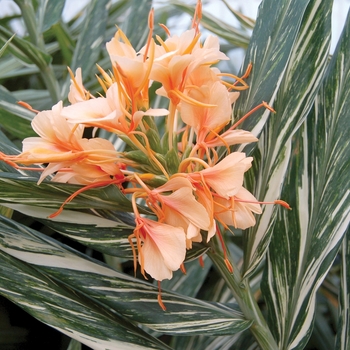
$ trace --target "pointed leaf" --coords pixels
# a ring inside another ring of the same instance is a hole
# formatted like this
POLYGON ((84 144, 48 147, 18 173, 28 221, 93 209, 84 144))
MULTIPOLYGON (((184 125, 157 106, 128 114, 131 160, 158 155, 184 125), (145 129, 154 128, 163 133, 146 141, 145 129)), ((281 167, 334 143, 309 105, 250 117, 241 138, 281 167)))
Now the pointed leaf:
POLYGON ((63 10, 65 4, 65 0, 55 0, 57 1, 42 0, 40 3, 38 10, 38 22, 40 26, 40 30, 41 32, 45 32, 47 30, 53 25, 60 21, 63 10))
POLYGON ((12 33, 5 28, 0 25, 0 45, 3 44, 9 40, 9 38, 14 37, 8 45, 8 49, 12 54, 25 63, 30 64, 34 63, 37 66, 41 68, 45 67, 52 61, 52 57, 46 53, 40 50, 35 46, 26 40, 22 39, 17 36, 13 37, 13 33, 12 33))
POLYGON ((35 132, 31 129, 31 121, 35 114, 32 112, 16 104, 7 101, 2 99, 3 97, 1 92, 0 94, 0 124, 3 128, 14 136, 20 139, 23 139, 30 136, 36 136, 35 132))
POLYGON ((240 312, 220 304, 213 304, 165 291, 162 292, 162 299, 167 308, 165 313, 157 303, 158 288, 142 281, 117 272, 103 264, 93 260, 35 231, 3 217, 0 223, 0 248, 6 255, 16 257, 20 263, 29 268, 37 270, 55 280, 58 285, 64 285, 74 289, 88 298, 123 315, 130 321, 140 323, 157 331, 168 334, 200 334, 204 332, 213 335, 234 334, 248 328, 251 324, 250 320, 245 320, 240 312))
POLYGON ((350 217, 350 160, 348 152, 348 137, 350 133, 349 115, 350 105, 350 61, 348 53, 350 49, 350 15, 348 17, 341 40, 329 66, 326 80, 304 125, 296 135, 293 144, 293 161, 287 181, 283 189, 283 195, 291 204, 294 210, 287 212, 283 211, 277 221, 269 250, 267 274, 263 289, 269 308, 269 321, 281 348, 296 349, 303 349, 310 335, 313 323, 315 306, 315 293, 331 266, 340 246, 344 234, 349 225, 350 217))
POLYGON ((142 46, 144 46, 147 41, 148 31, 149 33, 148 24, 148 16, 152 6, 152 0, 129 0, 130 5, 129 10, 128 16, 123 22, 121 27, 124 32, 128 38, 130 42, 136 51, 140 50, 142 46))
MULTIPOLYGON (((126 319, 111 311, 104 305, 66 286, 58 281, 54 281, 28 264, 0 250, 0 264, 1 268, 0 283, 0 294, 12 301, 36 318, 74 339, 78 340, 94 349, 118 348, 129 349, 139 348, 144 349, 152 348, 159 349, 168 349, 161 343, 130 323, 126 319)), ((2 246, 4 250, 12 250, 2 246)), ((3 237, 0 237, 1 242, 3 237)))
POLYGON ((341 259, 342 264, 341 267, 341 283, 339 301, 339 315, 337 329, 337 333, 335 349, 344 350, 349 349, 350 343, 350 326, 349 328, 350 320, 350 227, 349 227, 345 236, 342 244, 341 259))
POLYGON ((128 225, 122 221, 114 221, 98 216, 86 213, 67 210, 63 210, 61 214, 52 219, 48 219, 49 215, 52 214, 52 209, 44 208, 40 208, 32 206, 20 204, 11 204, 7 203, 5 206, 28 216, 39 220, 45 225, 69 238, 103 253, 110 255, 132 259, 133 255, 132 249, 127 237, 133 233, 134 226, 128 225))
POLYGON ((79 67, 83 68, 82 69, 83 78, 89 74, 92 67, 96 63, 104 41, 104 35, 106 28, 106 20, 102 20, 108 18, 108 8, 110 5, 109 0, 91 0, 87 8, 87 13, 84 19, 84 26, 79 36, 77 44, 74 52, 71 69, 74 71, 79 67))
MULTIPOLYGON (((263 101, 267 102, 273 106, 276 95, 280 87, 299 29, 303 16, 309 1, 282 0, 265 0, 260 4, 257 20, 252 35, 242 68, 242 74, 247 68, 250 62, 254 65, 248 81, 250 88, 242 93, 235 106, 236 116, 242 116, 263 101)), ((255 135, 259 135, 270 113, 269 111, 256 113, 244 122, 242 128, 246 130, 252 131, 255 135)))
MULTIPOLYGON (((254 160, 257 171, 252 173, 255 189, 255 195, 259 200, 270 202, 280 198, 280 191, 286 176, 291 152, 291 141, 294 134, 308 114, 324 76, 329 56, 331 20, 331 2, 326 2, 319 0, 311 0, 305 13, 296 39, 291 50, 291 55, 274 103, 277 113, 271 116, 261 136, 256 151, 260 156, 254 160), (322 42, 322 45, 315 45, 316 42, 322 42), (255 179, 260 179, 257 183, 255 179)), ((266 205, 263 210, 263 214, 258 217, 257 224, 248 231, 246 238, 247 243, 245 251, 244 273, 245 277, 252 273, 259 263, 263 259, 271 237, 274 219, 278 211, 285 210, 271 205, 266 205)), ((299 6, 295 1, 294 8, 299 6)))
MULTIPOLYGON (((38 179, 18 174, 0 173, 0 202, 5 203, 13 202, 40 206, 50 208, 59 208, 67 198, 78 190, 83 186, 50 182, 44 182, 37 186, 38 179)), ((66 208, 83 209, 88 209, 92 208, 99 209, 105 209, 126 211, 131 210, 131 203, 121 192, 116 186, 112 186, 102 187, 88 190, 80 194, 70 202, 66 204, 66 208)))

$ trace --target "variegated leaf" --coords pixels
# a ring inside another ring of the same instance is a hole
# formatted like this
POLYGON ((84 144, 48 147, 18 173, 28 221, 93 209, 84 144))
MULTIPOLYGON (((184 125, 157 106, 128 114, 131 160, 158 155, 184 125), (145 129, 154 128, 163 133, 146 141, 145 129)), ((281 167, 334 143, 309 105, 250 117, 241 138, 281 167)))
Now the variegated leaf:
POLYGON ((87 213, 68 210, 63 210, 61 214, 52 219, 48 219, 49 215, 52 214, 52 209, 44 208, 40 208, 32 206, 20 204, 11 204, 7 203, 5 206, 33 218, 37 219, 45 225, 69 238, 79 242, 84 245, 106 254, 130 259, 134 258, 131 246, 128 240, 129 235, 133 233, 134 225, 129 225, 121 220, 117 220, 116 216, 111 220, 95 215, 87 213))
POLYGON ((339 350, 345 350, 349 349, 350 345, 350 226, 343 240, 342 246, 341 259, 341 271, 339 303, 339 315, 337 329, 337 333, 336 344, 335 348, 339 350))
MULTIPOLYGON (((247 31, 240 28, 237 28, 229 24, 214 16, 210 13, 203 11, 202 15, 201 24, 203 27, 221 38, 225 39, 232 45, 239 47, 246 48, 249 43, 249 34, 247 31)), ((172 0, 171 3, 173 5, 177 8, 180 9, 181 13, 185 12, 192 16, 194 15, 194 6, 186 4, 185 2, 176 0, 172 0)))
POLYGON ((269 309, 269 323, 281 348, 288 349, 303 349, 310 335, 312 329, 315 309, 315 293, 330 268, 339 248, 344 234, 349 225, 350 217, 350 159, 348 149, 348 138, 350 134, 350 58, 348 54, 350 50, 350 16, 349 16, 340 42, 329 66, 324 84, 305 123, 295 137, 293 144, 293 161, 282 194, 295 210, 281 212, 276 223, 268 254, 266 276, 263 286, 263 290, 269 309))
MULTIPOLYGON (((38 271, 35 267, 12 256, 13 250, 8 247, 1 246, 0 253, 0 265, 1 269, 0 280, 0 294, 4 296, 22 308, 36 318, 70 337, 83 343, 94 349, 167 349, 169 348, 112 311, 108 307, 65 285, 59 281, 54 281, 48 276, 38 271)), ((4 237, 0 233, 2 244, 4 237)), ((26 255, 23 249, 21 254, 26 255)))
MULTIPOLYGON (((264 0, 260 5, 256 22, 241 71, 242 75, 247 68, 250 62, 253 64, 253 69, 247 81, 250 87, 248 90, 242 92, 235 105, 235 115, 238 119, 263 101, 267 102, 273 106, 276 96, 281 84, 301 23, 304 13, 309 1, 281 0, 264 0)), ((254 114, 244 122, 242 128, 246 130, 252 131, 255 135, 259 135, 265 124, 270 113, 269 111, 264 111, 254 114)))
POLYGON ((7 255, 16 258, 20 263, 49 277, 59 285, 63 284, 101 305, 112 309, 126 318, 130 321, 140 323, 150 328, 163 333, 187 335, 205 333, 209 335, 217 335, 234 334, 250 327, 252 321, 244 319, 243 315, 236 310, 218 303, 214 304, 169 292, 163 290, 162 299, 167 309, 165 313, 160 307, 157 300, 158 289, 152 285, 142 281, 117 272, 105 265, 89 258, 35 231, 3 217, 0 222, 0 250, 7 255))
POLYGON ((130 5, 128 15, 128 17, 123 20, 121 27, 124 32, 128 38, 133 47, 138 51, 144 46, 147 41, 147 37, 149 32, 148 21, 149 13, 152 7, 152 0, 129 0, 130 5), (137 21, 134 20, 137 18, 137 21))
MULTIPOLYGON (((291 50, 289 62, 285 71, 273 106, 277 112, 270 117, 261 135, 256 152, 260 156, 255 159, 256 163, 249 186, 254 189, 255 194, 258 199, 265 202, 271 202, 280 198, 280 194, 288 169, 291 151, 291 140, 294 134, 308 114, 324 76, 329 53, 332 3, 319 0, 311 0, 306 10, 295 42, 291 50), (322 45, 314 45, 315 42, 322 42, 322 45)), ((263 214, 257 218, 257 224, 245 233, 246 240, 244 268, 244 277, 250 275, 264 257, 273 231, 273 225, 276 214, 280 210, 285 210, 267 204, 263 209, 263 214)), ((298 2, 293 2, 293 7, 299 7, 298 2)))
POLYGON ((4 27, 0 25, 0 46, 7 42, 10 38, 12 39, 7 48, 11 53, 23 62, 27 64, 31 64, 33 63, 37 66, 43 69, 45 67, 52 61, 52 57, 38 48, 34 45, 27 41, 17 36, 13 37, 13 33, 12 33, 4 27))
MULTIPOLYGON (((37 186, 37 178, 30 177, 23 175, 12 173, 0 173, 0 201, 3 203, 19 203, 32 205, 36 205, 41 207, 52 208, 52 213, 56 212, 53 208, 59 208, 66 199, 78 190, 83 186, 50 182, 44 182, 37 186)), ((127 211, 131 209, 131 203, 121 192, 116 186, 111 185, 87 190, 75 197, 72 202, 66 204, 66 208, 83 209, 95 208, 96 209, 105 209, 127 211)))
MULTIPOLYGON (((106 28, 106 20, 101 19, 107 19, 108 15, 108 9, 110 6, 110 0, 91 0, 87 7, 87 13, 84 19, 84 25, 80 33, 74 53, 71 65, 72 70, 74 71, 81 66, 83 77, 86 77, 97 60, 101 50, 104 40, 104 35, 106 28)), ((67 84, 65 88, 69 88, 67 84)), ((65 97, 66 92, 64 94, 65 97)))

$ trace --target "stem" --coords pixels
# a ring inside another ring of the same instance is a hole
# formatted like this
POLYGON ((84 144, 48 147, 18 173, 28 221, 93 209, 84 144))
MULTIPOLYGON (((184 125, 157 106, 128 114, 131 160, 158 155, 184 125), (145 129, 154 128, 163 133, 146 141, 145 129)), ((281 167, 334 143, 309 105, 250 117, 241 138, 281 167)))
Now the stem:
MULTIPOLYGON (((38 49, 46 53, 45 43, 42 34, 39 30, 34 9, 32 5, 31 1, 23 0, 15 0, 16 3, 20 8, 22 16, 29 34, 30 40, 38 49)), ((57 103, 61 98, 59 87, 58 83, 52 68, 51 64, 47 65, 37 67, 40 69, 41 76, 50 94, 53 103, 57 103)))
POLYGON ((223 256, 216 250, 209 250, 207 253, 210 258, 231 290, 246 319, 254 321, 250 328, 250 329, 262 350, 278 350, 279 348, 267 324, 255 299, 252 292, 247 279, 242 281, 240 273, 236 265, 231 261, 234 271, 232 275, 225 264, 223 256))
POLYGON ((174 144, 174 123, 176 110, 176 106, 171 100, 170 102, 169 109, 169 113, 167 122, 168 136, 168 142, 169 150, 171 150, 173 148, 174 144))

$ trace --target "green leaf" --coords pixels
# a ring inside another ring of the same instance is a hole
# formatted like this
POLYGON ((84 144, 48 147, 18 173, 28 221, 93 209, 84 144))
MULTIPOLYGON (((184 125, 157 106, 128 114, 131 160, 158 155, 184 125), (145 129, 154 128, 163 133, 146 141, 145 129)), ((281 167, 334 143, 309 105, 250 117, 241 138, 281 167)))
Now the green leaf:
POLYGON ((71 65, 74 49, 74 41, 69 30, 66 25, 61 22, 59 22, 52 26, 52 31, 57 39, 58 43, 59 43, 60 51, 66 62, 65 61, 66 64, 71 65))
POLYGON ((145 349, 151 348, 158 349, 169 349, 163 344, 133 325, 124 318, 113 312, 109 308, 79 292, 68 287, 59 281, 54 281, 46 275, 40 272, 34 267, 6 253, 10 248, 2 246, 0 253, 0 264, 2 272, 0 276, 0 294, 4 296, 22 308, 36 318, 63 333, 95 349, 107 348, 112 349, 132 349, 136 348, 145 349))
POLYGON ((228 0, 222 0, 230 11, 236 18, 242 26, 248 29, 253 29, 255 25, 255 20, 249 17, 242 14, 241 12, 237 11, 231 7, 227 1, 228 0))
POLYGON ((84 245, 106 254, 131 259, 133 258, 132 248, 128 240, 129 235, 133 233, 134 226, 129 225, 120 220, 116 221, 109 220, 103 217, 98 216, 86 213, 67 210, 63 210, 61 214, 52 219, 48 219, 49 215, 53 213, 52 209, 35 207, 21 204, 12 204, 6 203, 5 207, 10 208, 28 216, 38 219, 44 224, 59 233, 84 245))
POLYGON ((316 291, 333 263, 350 220, 350 160, 348 152, 348 139, 350 132, 349 116, 350 104, 350 61, 348 53, 350 49, 350 16, 348 16, 347 23, 327 71, 326 78, 306 121, 295 137, 293 144, 293 159, 288 177, 282 192, 283 196, 293 207, 292 211, 281 213, 277 221, 269 250, 265 281, 262 287, 269 308, 269 323, 281 348, 296 349, 303 349, 310 335, 314 317, 316 291))
POLYGON ((149 31, 148 26, 148 18, 152 5, 152 0, 131 0, 129 7, 128 17, 124 19, 121 28, 128 38, 130 42, 137 52, 140 48, 146 44, 149 31))
MULTIPOLYGON (((201 25, 206 29, 210 31, 215 34, 221 38, 226 39, 230 44, 238 47, 247 48, 250 38, 249 33, 241 29, 238 29, 230 25, 216 17, 207 12, 203 11, 202 16, 201 25)), ((194 13, 195 7, 194 5, 188 5, 182 2, 173 0, 171 2, 176 8, 180 9, 182 13, 185 12, 189 14, 192 17, 194 13)))
POLYGON ((201 266, 198 260, 191 261, 185 264, 186 274, 179 270, 174 272, 172 279, 168 280, 164 280, 162 283, 162 288, 170 290, 188 296, 195 297, 201 288, 204 282, 207 277, 209 271, 212 266, 211 260, 205 255, 203 255, 203 259, 204 267, 201 266))
MULTIPOLYGON (((330 43, 331 13, 331 2, 311 0, 305 13, 296 39, 290 51, 290 57, 282 78, 275 98, 274 107, 277 112, 270 117, 261 135, 256 151, 253 155, 260 155, 254 159, 256 170, 252 172, 252 181, 250 185, 259 201, 269 202, 279 199, 282 186, 285 179, 291 154, 291 139, 306 117, 310 109, 321 84, 322 83, 328 60, 330 43), (322 46, 313 44, 318 41, 322 42, 322 46)), ((244 276, 251 274, 264 257, 273 231, 273 223, 278 212, 286 209, 267 204, 263 209, 263 214, 257 218, 257 224, 245 234, 246 239, 244 269, 244 276)), ((298 5, 295 1, 293 6, 297 9, 298 5)))
POLYGON ((74 53, 71 68, 74 72, 79 67, 83 68, 82 69, 83 78, 90 74, 90 70, 97 61, 104 41, 104 36, 106 28, 106 19, 108 15, 109 0, 91 0, 87 8, 87 13, 84 19, 84 26, 80 33, 74 53))
POLYGON ((31 121, 36 114, 22 107, 17 104, 9 102, 4 99, 4 95, 2 91, 0 91, 0 124, 2 128, 3 128, 14 136, 20 139, 23 139, 30 136, 37 136, 35 132, 31 129, 31 121))
MULTIPOLYGON (((282 0, 265 0, 260 5, 257 19, 246 54, 241 73, 243 74, 251 62, 253 65, 253 69, 248 79, 249 89, 242 92, 240 97, 235 104, 235 112, 237 117, 241 117, 263 101, 267 102, 273 106, 276 95, 279 89, 292 52, 293 46, 297 36, 303 16, 309 1, 282 0)), ((242 128, 246 130, 253 131, 254 135, 259 135, 270 113, 269 111, 254 113, 254 114, 244 122, 242 128)))
POLYGON ((60 21, 63 10, 65 4, 65 0, 57 0, 53 1, 45 0, 41 0, 40 3, 38 10, 37 9, 38 15, 38 21, 40 30, 38 31, 44 32, 50 28, 53 25, 60 21))
POLYGON ((349 227, 345 236, 342 243, 341 260, 341 271, 339 303, 339 315, 337 329, 337 333, 335 349, 344 350, 349 349, 350 343, 350 326, 349 328, 350 320, 350 227, 349 227))
MULTIPOLYGON (((139 323, 157 331, 168 334, 199 334, 205 332, 212 335, 234 334, 248 328, 252 322, 244 319, 241 313, 236 310, 220 304, 213 304, 165 291, 162 292, 162 299, 167 308, 166 313, 161 309, 157 301, 158 289, 152 285, 119 273, 103 264, 98 262, 35 231, 3 217, 0 223, 0 250, 9 257, 9 261, 2 264, 12 273, 12 256, 16 258, 22 269, 28 267, 29 271, 25 276, 34 283, 39 276, 35 274, 34 270, 50 278, 51 285, 54 290, 52 279, 57 286, 58 300, 67 296, 63 287, 76 290, 77 297, 83 304, 86 297, 91 304, 91 310, 97 304, 101 306, 101 310, 112 309, 130 321, 139 323)), ((30 302, 36 291, 31 282, 26 284, 28 288, 28 301, 24 300, 26 293, 18 297, 25 303, 30 302), (30 294, 30 289, 34 289, 30 294)), ((46 293, 36 298, 33 302, 39 308, 41 297, 45 298, 46 293)))
POLYGON ((40 68, 46 67, 51 61, 52 57, 46 53, 42 51, 32 44, 26 40, 22 39, 17 36, 13 37, 13 33, 12 33, 5 28, 0 25, 0 44, 3 44, 8 41, 9 38, 14 37, 11 41, 8 46, 8 50, 15 56, 23 62, 27 64, 33 63, 40 68))
POLYGON ((12 40, 14 38, 15 34, 13 34, 11 38, 5 42, 5 44, 1 47, 0 52, 0 57, 2 56, 9 44, 12 40))
MULTIPOLYGON (((33 205, 50 208, 59 208, 67 198, 78 190, 83 186, 50 182, 44 182, 37 186, 38 178, 29 177, 18 174, 0 173, 0 201, 3 203, 17 203, 33 205)), ((126 211, 130 211, 132 207, 130 202, 115 185, 86 190, 77 196, 70 202, 66 204, 65 208, 84 209, 88 209, 92 208, 99 209, 105 209, 126 211)))

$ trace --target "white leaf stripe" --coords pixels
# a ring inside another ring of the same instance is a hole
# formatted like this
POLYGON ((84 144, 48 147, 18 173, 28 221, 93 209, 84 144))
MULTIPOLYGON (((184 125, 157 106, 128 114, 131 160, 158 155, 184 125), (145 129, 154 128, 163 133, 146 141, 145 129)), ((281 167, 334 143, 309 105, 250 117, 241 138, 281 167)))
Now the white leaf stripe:
POLYGON ((115 310, 129 319, 135 322, 151 325, 153 329, 169 333, 194 334, 198 333, 215 334, 233 334, 249 327, 251 322, 243 318, 241 313, 226 307, 209 303, 164 291, 162 293, 162 298, 167 308, 167 312, 163 312, 160 308, 157 301, 158 289, 154 286, 115 271, 104 265, 87 258, 81 254, 67 247, 65 248, 57 242, 10 220, 4 218, 0 224, 0 250, 24 262, 29 266, 34 264, 35 268, 59 283, 63 283, 80 292, 99 303, 115 310), (177 323, 176 329, 171 325, 177 323), (146 302, 148 307, 144 308, 146 302))
MULTIPOLYGON (((261 136, 258 144, 261 160, 258 167, 259 173, 254 177, 259 179, 255 192, 256 197, 263 201, 272 201, 280 197, 282 186, 289 166, 291 147, 291 139, 305 118, 313 103, 315 97, 323 78, 328 58, 328 52, 330 44, 330 16, 331 4, 320 0, 312 0, 305 14, 301 27, 291 52, 291 56, 273 106, 278 112, 271 116, 261 136), (323 45, 313 45, 314 41, 322 40, 323 45)), ((272 208, 265 208, 262 215, 258 218, 257 225, 248 231, 249 242, 254 242, 247 246, 244 268, 244 277, 249 276, 256 268, 264 256, 273 231, 274 212, 272 208)), ((294 2, 295 7, 300 6, 294 2)))
POLYGON ((0 264, 2 272, 0 278, 1 294, 20 306, 39 320, 65 333, 87 345, 94 343, 92 349, 100 349, 102 344, 107 345, 106 348, 117 348, 129 343, 144 349, 152 348, 161 349, 168 349, 161 342, 129 323, 126 319, 121 318, 104 306, 91 299, 86 297, 56 281, 54 282, 28 265, 0 251, 0 264), (90 339, 89 343, 83 339, 90 339))
POLYGON ((350 160, 347 146, 350 127, 348 122, 350 106, 350 61, 347 54, 350 49, 350 16, 340 43, 329 66, 328 75, 305 124, 295 138, 296 151, 288 180, 282 194, 288 196, 296 210, 285 214, 277 221, 268 256, 267 282, 262 287, 270 312, 270 324, 276 324, 275 333, 282 348, 291 349, 302 349, 310 336, 314 316, 315 302, 315 294, 331 266, 350 221, 350 160))
POLYGON ((350 227, 349 227, 343 241, 341 255, 341 271, 339 303, 339 313, 337 329, 337 335, 335 348, 341 350, 345 350, 349 349, 350 343, 349 344, 350 338, 350 227))
MULTIPOLYGON (((310 1, 304 1, 296 6, 294 1, 290 0, 279 1, 275 0, 269 0, 261 3, 257 20, 255 25, 242 69, 243 72, 247 67, 249 63, 253 63, 253 69, 248 81, 250 88, 242 93, 240 98, 235 105, 239 115, 243 115, 263 101, 266 101, 272 104, 275 98, 280 86, 284 72, 286 68, 303 14, 309 2, 310 1), (269 21, 264 20, 269 17, 269 21)), ((263 113, 259 113, 259 117, 256 116, 245 121, 242 128, 246 130, 252 130, 260 120, 263 113)), ((259 131, 255 129, 257 136, 261 131, 264 125, 260 123, 261 127, 259 131)))

